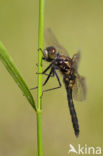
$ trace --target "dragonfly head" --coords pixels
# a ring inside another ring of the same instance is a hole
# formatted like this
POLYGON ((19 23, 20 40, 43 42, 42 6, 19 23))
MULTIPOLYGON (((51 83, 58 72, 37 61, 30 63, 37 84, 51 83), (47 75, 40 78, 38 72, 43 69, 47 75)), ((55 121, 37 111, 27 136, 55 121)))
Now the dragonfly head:
POLYGON ((44 55, 43 59, 49 62, 50 62, 55 58, 57 53, 56 52, 56 51, 55 47, 51 46, 49 47, 47 47, 47 48, 43 50, 43 57, 44 55))

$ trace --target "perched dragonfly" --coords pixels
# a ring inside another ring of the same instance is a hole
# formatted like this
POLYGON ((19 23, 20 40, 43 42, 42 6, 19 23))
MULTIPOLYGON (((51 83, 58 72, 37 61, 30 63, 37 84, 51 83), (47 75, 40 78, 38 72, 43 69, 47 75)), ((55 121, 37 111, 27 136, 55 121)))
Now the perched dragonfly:
POLYGON ((61 87, 61 83, 57 73, 57 69, 58 70, 62 73, 63 77, 63 82, 64 82, 67 94, 68 104, 70 112, 72 122, 75 134, 77 137, 79 134, 79 127, 77 115, 74 106, 73 99, 80 101, 84 100, 86 96, 86 90, 85 79, 84 77, 79 75, 78 72, 78 65, 80 58, 80 51, 73 55, 73 56, 71 59, 68 55, 68 53, 64 47, 62 47, 51 30, 52 29, 47 29, 46 33, 45 31, 45 36, 44 36, 48 45, 47 49, 41 50, 43 53, 43 60, 50 62, 50 65, 41 73, 47 75, 47 78, 44 83, 43 86, 46 84, 51 76, 56 76, 57 80, 58 80, 59 86, 57 87, 46 90, 47 91, 59 88, 61 87), (49 75, 45 73, 49 70, 50 69, 49 75))

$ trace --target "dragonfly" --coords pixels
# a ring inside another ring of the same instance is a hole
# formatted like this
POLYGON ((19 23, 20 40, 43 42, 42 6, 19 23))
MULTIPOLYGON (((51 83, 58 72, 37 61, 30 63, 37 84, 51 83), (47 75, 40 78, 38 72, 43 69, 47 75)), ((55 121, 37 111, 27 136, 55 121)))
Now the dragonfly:
POLYGON ((59 86, 57 87, 46 90, 44 91, 48 91, 60 88, 62 87, 57 71, 60 71, 63 77, 63 80, 65 87, 67 95, 68 104, 70 112, 71 118, 72 123, 75 135, 78 136, 79 136, 80 131, 79 129, 79 125, 76 111, 75 110, 74 104, 74 100, 81 101, 85 100, 86 96, 86 86, 85 79, 84 77, 79 75, 78 71, 78 67, 80 59, 80 51, 79 51, 75 54, 74 54, 72 58, 70 58, 67 51, 59 42, 50 28, 48 28, 45 32, 44 37, 46 41, 48 46, 43 50, 41 48, 41 50, 43 54, 43 60, 44 60, 50 63, 49 66, 41 73, 47 75, 47 77, 44 83, 43 82, 43 86, 47 84, 47 83, 50 78, 55 76, 57 79, 59 86), (47 74, 47 71, 49 71, 49 74, 47 74))

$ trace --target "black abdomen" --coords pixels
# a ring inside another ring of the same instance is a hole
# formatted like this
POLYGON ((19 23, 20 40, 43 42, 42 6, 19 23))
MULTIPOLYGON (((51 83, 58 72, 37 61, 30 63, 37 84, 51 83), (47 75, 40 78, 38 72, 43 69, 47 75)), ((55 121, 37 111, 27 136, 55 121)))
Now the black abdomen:
POLYGON ((64 81, 67 92, 68 104, 70 112, 71 118, 72 121, 75 134, 77 137, 79 134, 79 127, 77 115, 75 110, 73 101, 72 96, 72 90, 69 86, 69 79, 67 82, 64 77, 64 81))

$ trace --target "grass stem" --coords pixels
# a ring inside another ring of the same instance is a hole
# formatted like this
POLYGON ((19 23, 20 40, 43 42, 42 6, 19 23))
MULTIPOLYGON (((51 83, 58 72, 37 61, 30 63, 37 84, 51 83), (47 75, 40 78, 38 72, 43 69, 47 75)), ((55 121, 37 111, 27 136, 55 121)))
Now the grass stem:
MULTIPOLYGON (((42 156, 42 74, 38 74, 38 99, 37 114, 37 140, 38 152, 38 156, 42 156)), ((42 73, 42 53, 40 49, 43 49, 43 31, 44 15, 44 0, 39 0, 39 23, 38 27, 39 31, 38 36, 38 50, 39 48, 38 55, 38 73, 42 73)))

